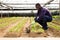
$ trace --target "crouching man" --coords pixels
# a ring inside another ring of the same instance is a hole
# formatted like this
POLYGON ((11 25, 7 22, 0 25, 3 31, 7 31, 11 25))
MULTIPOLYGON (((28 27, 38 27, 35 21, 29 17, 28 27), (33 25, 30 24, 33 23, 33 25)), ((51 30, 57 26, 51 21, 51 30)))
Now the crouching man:
POLYGON ((35 22, 39 23, 45 31, 46 30, 48 29, 47 22, 51 22, 52 21, 52 17, 50 12, 45 8, 43 8, 38 2, 35 6, 38 11, 35 18, 35 22))

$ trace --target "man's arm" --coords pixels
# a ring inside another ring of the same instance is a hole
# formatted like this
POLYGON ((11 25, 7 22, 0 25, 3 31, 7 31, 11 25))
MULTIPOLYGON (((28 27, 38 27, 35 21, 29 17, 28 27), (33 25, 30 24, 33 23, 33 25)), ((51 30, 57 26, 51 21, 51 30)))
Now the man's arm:
POLYGON ((43 10, 43 9, 39 11, 36 15, 35 22, 39 22, 38 21, 43 19, 45 15, 46 11, 47 10, 43 10))

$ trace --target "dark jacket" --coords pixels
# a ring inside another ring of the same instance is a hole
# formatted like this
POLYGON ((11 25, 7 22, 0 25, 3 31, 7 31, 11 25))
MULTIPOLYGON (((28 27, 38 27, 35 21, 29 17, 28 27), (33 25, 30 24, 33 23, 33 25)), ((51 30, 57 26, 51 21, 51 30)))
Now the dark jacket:
POLYGON ((42 8, 38 10, 36 17, 38 17, 40 19, 44 18, 44 16, 47 16, 52 17, 50 12, 46 9, 42 7, 40 7, 42 8))

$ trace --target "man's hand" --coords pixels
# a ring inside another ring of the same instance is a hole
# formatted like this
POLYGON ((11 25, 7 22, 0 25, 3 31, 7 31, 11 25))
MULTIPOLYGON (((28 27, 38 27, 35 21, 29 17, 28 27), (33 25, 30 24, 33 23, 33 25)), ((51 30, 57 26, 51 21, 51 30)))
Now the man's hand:
POLYGON ((38 23, 39 16, 38 16, 34 19, 36 23, 37 21, 38 23))

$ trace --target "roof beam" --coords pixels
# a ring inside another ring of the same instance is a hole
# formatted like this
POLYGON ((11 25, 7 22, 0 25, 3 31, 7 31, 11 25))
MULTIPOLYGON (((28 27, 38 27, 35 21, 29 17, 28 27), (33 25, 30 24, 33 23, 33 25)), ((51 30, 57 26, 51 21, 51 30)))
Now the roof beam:
POLYGON ((10 6, 8 6, 8 5, 1 2, 0 1, 0 6, 3 7, 7 8, 8 9, 14 9, 10 6))
POLYGON ((44 7, 49 4, 53 1, 55 0, 51 0, 49 1, 46 3, 45 3, 43 7, 44 7))

